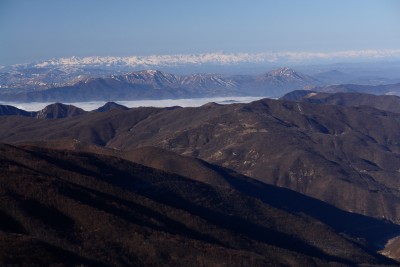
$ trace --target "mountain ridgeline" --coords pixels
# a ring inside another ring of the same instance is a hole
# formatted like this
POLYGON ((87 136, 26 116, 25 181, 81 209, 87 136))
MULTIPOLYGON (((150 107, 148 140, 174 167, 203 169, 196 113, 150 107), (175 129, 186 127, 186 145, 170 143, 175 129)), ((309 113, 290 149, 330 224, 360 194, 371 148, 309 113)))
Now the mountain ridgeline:
POLYGON ((55 141, 61 139, 69 139, 113 149, 128 150, 144 146, 154 146, 186 156, 195 157, 233 170, 267 183, 285 187, 328 202, 343 209, 378 218, 385 218, 395 222, 400 222, 400 196, 397 190, 399 185, 400 147, 400 114, 367 107, 343 107, 336 105, 319 105, 288 101, 264 99, 247 104, 235 104, 227 105, 209 104, 196 108, 154 108, 114 109, 108 112, 78 112, 69 106, 43 109, 53 111, 42 118, 60 117, 60 110, 64 110, 62 120, 50 120, 19 116, 0 116, 0 122, 3 126, 0 132, 0 141, 10 143, 16 143, 34 141, 55 141))
MULTIPOLYGON (((17 108, 13 106, 5 105, 0 105, 0 116, 6 116, 17 115, 27 117, 31 117, 39 119, 49 119, 64 118, 76 116, 84 114, 88 112, 80 108, 76 107, 72 105, 68 105, 60 103, 56 103, 45 106, 46 107, 39 111, 27 111, 17 108)), ((116 109, 117 110, 128 110, 128 108, 122 105, 118 104, 114 102, 108 102, 92 112, 105 112, 116 109)))
MULTIPOLYGON (((10 84, 1 86, 6 89, 0 90, 0 100, 5 101, 30 102, 56 102, 99 101, 133 100, 142 99, 163 99, 192 98, 222 96, 262 96, 277 97, 292 90, 322 85, 318 80, 288 68, 282 68, 260 75, 231 75, 209 74, 176 75, 154 70, 139 71, 121 75, 112 75, 101 78, 91 78, 83 75, 72 80, 76 82, 66 81, 64 85, 50 85, 45 88, 36 89, 35 83, 28 88, 19 88, 18 83, 11 79, 10 84)), ((3 82, 8 83, 5 77, 3 82)))
MULTIPOLYGON (((36 263, 42 265, 133 266, 214 266, 225 264, 232 266, 373 266, 378 265, 395 266, 400 264, 386 257, 398 258, 400 229, 400 111, 397 107, 398 97, 348 93, 329 94, 307 90, 291 92, 279 100, 265 99, 246 104, 222 104, 211 103, 195 108, 170 107, 166 108, 143 107, 130 109, 111 102, 96 110, 87 112, 73 106, 55 103, 38 112, 26 112, 10 106, 0 106, 0 185, 2 200, 0 204, 0 263, 4 265, 36 263)), ((164 76, 159 84, 177 84, 176 77, 164 76)), ((140 76, 124 78, 141 80, 140 76)))
POLYGON ((312 76, 303 74, 288 67, 284 67, 257 75, 234 75, 210 73, 205 73, 185 75, 178 75, 156 70, 149 70, 130 72, 122 74, 109 71, 85 69, 47 69, 39 68, 16 70, 10 72, 0 73, 0 101, 5 102, 70 102, 93 101, 139 100, 148 99, 171 99, 232 96, 261 96, 273 98, 278 98, 291 91, 298 90, 311 89, 315 91, 332 93, 339 92, 352 92, 376 94, 400 94, 400 83, 390 84, 390 80, 376 78, 369 81, 361 80, 361 84, 344 83, 359 80, 355 77, 338 71, 330 71, 316 74, 312 76))

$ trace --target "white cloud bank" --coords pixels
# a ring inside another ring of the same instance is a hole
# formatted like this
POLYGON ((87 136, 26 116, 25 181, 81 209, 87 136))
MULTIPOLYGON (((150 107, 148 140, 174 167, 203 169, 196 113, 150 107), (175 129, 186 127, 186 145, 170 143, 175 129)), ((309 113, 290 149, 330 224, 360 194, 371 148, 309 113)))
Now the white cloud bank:
POLYGON ((379 50, 373 49, 367 50, 353 50, 333 52, 279 52, 253 53, 228 53, 218 52, 214 53, 194 54, 159 55, 141 56, 119 57, 76 57, 53 59, 35 63, 34 67, 78 66, 82 67, 86 66, 135 67, 169 66, 190 65, 215 64, 227 65, 243 63, 288 62, 292 62, 299 63, 304 61, 317 60, 352 59, 369 59, 400 58, 400 49, 383 49, 379 50))
MULTIPOLYGON (((212 98, 204 98, 182 99, 174 99, 152 100, 121 101, 115 101, 115 102, 130 108, 139 107, 169 107, 173 106, 190 107, 197 107, 205 104, 210 102, 214 102, 222 104, 241 103, 247 103, 258 100, 265 97, 214 97, 212 98)), ((0 105, 10 105, 28 111, 38 111, 44 108, 48 105, 52 104, 52 102, 33 102, 27 103, 5 102, 0 102, 0 105)), ((107 102, 104 101, 90 101, 86 102, 82 102, 64 103, 69 105, 73 105, 88 111, 94 110, 102 106, 107 102)))

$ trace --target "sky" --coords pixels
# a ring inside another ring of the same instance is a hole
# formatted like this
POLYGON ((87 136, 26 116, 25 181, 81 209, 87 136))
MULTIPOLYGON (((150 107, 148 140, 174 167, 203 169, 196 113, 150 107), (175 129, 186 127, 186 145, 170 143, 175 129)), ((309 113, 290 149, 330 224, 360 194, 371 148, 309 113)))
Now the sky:
POLYGON ((62 57, 111 56, 135 56, 213 53, 217 52, 230 53, 310 52, 336 53, 342 51, 375 50, 400 50, 400 1, 394 0, 246 0, 129 0, 0 0, 0 65, 9 65, 62 57))

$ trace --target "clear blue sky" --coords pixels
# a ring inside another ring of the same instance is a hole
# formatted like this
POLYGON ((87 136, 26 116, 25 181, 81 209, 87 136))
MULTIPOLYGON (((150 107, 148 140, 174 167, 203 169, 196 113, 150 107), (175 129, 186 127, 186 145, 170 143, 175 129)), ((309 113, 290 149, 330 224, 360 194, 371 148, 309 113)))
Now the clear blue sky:
POLYGON ((400 0, 274 0, 242 0, 141 0, 122 1, 114 0, 0 0, 0 66, 58 57, 81 56, 122 56, 160 54, 203 53, 222 51, 229 53, 245 52, 250 53, 277 51, 287 51, 326 52, 348 50, 377 49, 400 49, 400 0))

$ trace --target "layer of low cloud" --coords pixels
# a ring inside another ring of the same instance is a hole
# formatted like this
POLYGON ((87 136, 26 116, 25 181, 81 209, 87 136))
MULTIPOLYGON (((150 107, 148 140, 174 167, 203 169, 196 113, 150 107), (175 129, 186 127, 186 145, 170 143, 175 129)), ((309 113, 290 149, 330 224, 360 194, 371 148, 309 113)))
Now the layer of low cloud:
MULTIPOLYGON (((261 99, 262 97, 215 97, 213 98, 204 98, 182 99, 174 99, 152 100, 121 101, 115 101, 118 103, 125 106, 130 108, 139 107, 169 107, 173 106, 190 107, 197 107, 203 105, 207 103, 213 102, 221 104, 242 103, 247 103, 261 99)), ((0 105, 10 105, 28 111, 38 111, 53 103, 41 102, 20 103, 8 102, 0 102, 0 105)), ((81 108, 87 111, 91 111, 96 109, 102 106, 107 102, 103 101, 87 101, 89 102, 84 102, 64 103, 71 105, 81 108)))

